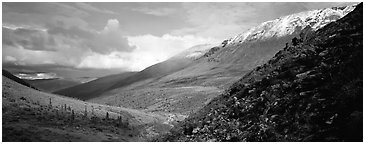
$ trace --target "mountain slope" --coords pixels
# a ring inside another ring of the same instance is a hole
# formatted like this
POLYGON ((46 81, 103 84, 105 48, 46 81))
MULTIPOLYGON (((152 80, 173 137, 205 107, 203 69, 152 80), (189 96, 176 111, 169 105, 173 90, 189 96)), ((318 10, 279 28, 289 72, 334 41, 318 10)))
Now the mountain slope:
POLYGON ((54 93, 58 94, 72 97, 77 98, 82 100, 86 100, 91 99, 97 97, 106 92, 115 89, 124 87, 145 80, 158 78, 174 72, 182 69, 186 67, 192 63, 195 57, 194 57, 189 54, 197 54, 203 52, 211 46, 208 44, 203 44, 205 45, 200 45, 189 49, 180 54, 173 57, 165 61, 151 66, 139 72, 134 72, 118 74, 104 77, 98 79, 87 83, 82 84, 69 88, 64 89, 54 92, 54 93))
POLYGON ((83 100, 87 100, 86 99, 92 98, 106 91, 115 84, 121 81, 126 78, 131 76, 135 74, 134 72, 129 72, 125 73, 107 76, 82 84, 67 88, 56 91, 53 93, 76 98, 83 100))
POLYGON ((210 44, 202 44, 204 45, 200 45, 192 47, 175 56, 174 56, 167 60, 148 67, 137 74, 133 77, 130 77, 126 79, 122 82, 118 83, 110 89, 114 89, 129 85, 136 81, 135 79, 142 79, 144 80, 150 78, 159 78, 164 76, 175 72, 185 68, 194 62, 195 56, 201 55, 201 53, 206 52, 204 51, 212 47, 211 46, 210 44), (133 82, 128 82, 131 81, 133 82))
POLYGON ((43 91, 47 92, 51 92, 70 87, 75 86, 79 84, 80 84, 80 82, 74 81, 63 79, 43 79, 39 80, 23 80, 30 84, 34 86, 43 91))
POLYGON ((313 33, 308 33, 304 31, 302 37, 293 39, 291 44, 287 45, 284 49, 280 51, 268 62, 245 75, 222 95, 215 99, 200 111, 192 115, 173 129, 171 134, 161 139, 163 141, 362 141, 362 119, 363 99, 362 95, 363 69, 362 65, 363 53, 363 22, 363 8, 362 3, 357 6, 355 10, 336 22, 331 23, 313 33))
MULTIPOLYGON (((314 30, 310 27, 306 27, 311 23, 308 21, 297 26, 291 25, 287 28, 295 30, 284 35, 268 37, 243 42, 234 44, 227 44, 228 41, 224 41, 222 45, 216 46, 212 48, 204 54, 197 58, 190 64, 180 70, 170 72, 156 79, 150 79, 145 81, 141 81, 105 92, 99 96, 89 100, 93 102, 111 105, 128 107, 135 109, 142 109, 148 111, 166 111, 186 115, 199 109, 209 102, 213 98, 220 94, 233 83, 241 78, 245 74, 254 68, 266 62, 291 41, 293 37, 299 36, 300 32, 305 31, 309 33, 314 30)), ((271 27, 279 27, 285 25, 300 16, 304 19, 314 17, 321 17, 313 20, 321 26, 330 22, 325 19, 337 20, 347 13, 341 8, 335 10, 333 9, 315 10, 315 12, 304 12, 312 15, 295 14, 288 16, 291 20, 277 20, 269 26, 265 26, 265 23, 252 29, 260 29, 266 31, 271 30, 271 27)), ((281 33, 281 28, 276 31, 281 33)), ((350 5, 348 9, 352 10, 350 5)))
MULTIPOLYGON (((274 20, 265 22, 221 43, 223 44, 214 48, 201 58, 201 60, 194 63, 195 65, 188 67, 183 70, 169 76, 165 79, 191 77, 197 77, 201 75, 214 75, 227 80, 240 75, 249 70, 266 62, 285 46, 294 37, 298 36, 302 30, 309 31, 313 31, 324 26, 329 23, 338 19, 344 16, 349 12, 353 10, 355 6, 346 6, 348 7, 334 8, 328 8, 317 10, 303 12, 281 17, 274 20)), ((221 86, 219 81, 217 86, 221 86)), ((224 82, 223 85, 227 85, 224 82)))

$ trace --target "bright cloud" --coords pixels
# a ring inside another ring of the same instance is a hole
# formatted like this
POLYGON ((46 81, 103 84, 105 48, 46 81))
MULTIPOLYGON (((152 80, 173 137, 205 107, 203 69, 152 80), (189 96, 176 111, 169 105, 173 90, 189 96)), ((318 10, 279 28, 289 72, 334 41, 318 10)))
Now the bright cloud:
POLYGON ((8 62, 15 62, 17 59, 11 56, 5 56, 3 61, 8 62))
POLYGON ((98 53, 104 54, 108 54, 115 51, 131 51, 136 48, 134 47, 129 45, 128 39, 125 37, 123 33, 119 27, 119 21, 116 19, 109 19, 106 26, 105 25, 104 29, 100 32, 88 42, 88 46, 94 51, 98 53))
POLYGON ((145 67, 156 63, 161 62, 193 46, 201 44, 213 43, 217 43, 217 40, 213 38, 208 38, 200 37, 192 35, 177 36, 166 34, 160 37, 152 35, 145 35, 132 37, 128 37, 128 38, 132 44, 137 46, 137 49, 133 53, 133 58, 137 64, 134 67, 137 69, 145 68, 145 67))
POLYGON ((130 52, 113 52, 109 54, 105 55, 94 53, 84 58, 81 62, 77 67, 82 68, 120 68, 132 71, 138 71, 142 70, 147 67, 156 63, 161 62, 193 46, 200 44, 213 43, 217 41, 212 38, 208 38, 197 37, 192 35, 180 36, 175 36, 166 34, 160 37, 152 35, 145 35, 132 37, 128 37, 129 42, 130 40, 131 45, 135 45, 137 47, 134 51, 130 52))
POLYGON ((79 64, 75 67, 80 68, 100 68, 104 69, 115 68, 119 68, 128 69, 127 64, 128 66, 128 60, 124 57, 129 55, 123 55, 123 53, 119 52, 112 52, 112 53, 105 55, 104 55, 97 53, 93 53, 87 56, 81 60, 80 64, 79 64))

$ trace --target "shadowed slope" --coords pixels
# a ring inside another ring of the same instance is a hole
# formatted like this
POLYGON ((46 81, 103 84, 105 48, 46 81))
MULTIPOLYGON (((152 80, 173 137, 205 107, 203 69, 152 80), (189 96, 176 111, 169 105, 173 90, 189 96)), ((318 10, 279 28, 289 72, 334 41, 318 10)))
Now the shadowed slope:
POLYGON ((107 91, 118 88, 133 84, 133 83, 151 78, 155 78, 163 76, 169 73, 174 72, 183 68, 187 66, 191 61, 180 59, 175 59, 177 60, 171 59, 173 60, 168 60, 151 66, 140 72, 133 72, 125 73, 114 75, 103 77, 93 81, 84 84, 78 85, 74 87, 68 88, 54 92, 54 93, 71 97, 77 98, 82 100, 86 100, 94 98, 107 91))
POLYGON ((56 91, 53 93, 76 98, 83 100, 86 100, 94 97, 106 91, 115 84, 125 79, 126 78, 131 76, 135 74, 134 72, 128 72, 126 73, 112 75, 100 78, 97 79, 83 84, 78 85, 68 88, 56 91))
POLYGON ((50 92, 51 92, 63 89, 81 84, 80 82, 70 80, 60 79, 43 79, 39 80, 23 80, 30 84, 34 86, 43 91, 50 92))
POLYGON ((21 79, 15 76, 9 72, 3 69, 2 71, 2 75, 18 83, 23 85, 37 90, 37 88, 33 86, 21 79))

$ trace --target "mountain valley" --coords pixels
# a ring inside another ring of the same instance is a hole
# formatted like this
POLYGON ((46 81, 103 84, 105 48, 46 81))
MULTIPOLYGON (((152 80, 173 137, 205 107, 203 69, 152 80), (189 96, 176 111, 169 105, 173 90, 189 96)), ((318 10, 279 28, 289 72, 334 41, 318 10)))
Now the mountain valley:
POLYGON ((164 61, 145 68, 141 71, 116 73, 110 70, 106 77, 97 71, 90 77, 75 76, 71 79, 44 79, 36 81, 15 76, 15 70, 7 71, 3 68, 2 75, 3 105, 3 141, 127 141, 207 141, 211 142, 238 141, 362 141, 362 90, 362 38, 362 3, 355 5, 320 9, 296 13, 265 22, 218 44, 203 44, 192 47, 164 61))

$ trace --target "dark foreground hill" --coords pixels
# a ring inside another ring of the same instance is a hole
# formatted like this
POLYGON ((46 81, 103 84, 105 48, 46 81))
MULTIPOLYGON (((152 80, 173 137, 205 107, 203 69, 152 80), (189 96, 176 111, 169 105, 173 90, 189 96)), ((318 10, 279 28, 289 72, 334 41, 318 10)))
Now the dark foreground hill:
POLYGON ((37 88, 33 86, 21 79, 15 76, 9 72, 3 69, 2 71, 2 75, 18 83, 23 85, 37 90, 37 88))
POLYGON ((355 10, 336 22, 331 23, 315 32, 303 32, 299 38, 295 38, 284 49, 280 51, 267 63, 254 69, 229 88, 226 93, 212 100, 208 105, 173 128, 170 134, 157 140, 162 141, 362 141, 362 135, 363 97, 362 93, 363 55, 363 28, 363 8, 362 3, 357 6, 355 10))

